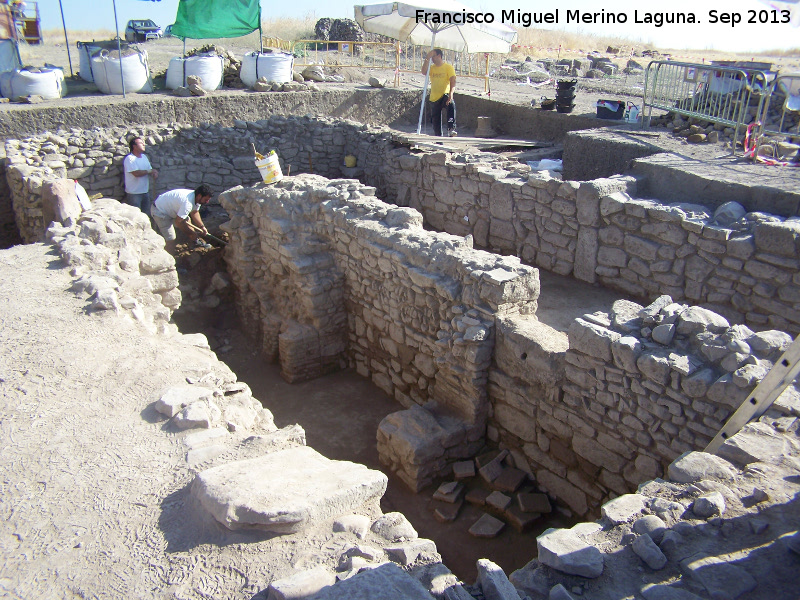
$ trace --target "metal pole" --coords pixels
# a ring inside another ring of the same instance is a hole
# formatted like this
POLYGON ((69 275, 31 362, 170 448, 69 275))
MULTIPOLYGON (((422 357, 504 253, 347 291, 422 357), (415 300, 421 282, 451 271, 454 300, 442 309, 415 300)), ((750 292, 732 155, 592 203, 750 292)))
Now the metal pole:
MULTIPOLYGON (((62 24, 64 31, 66 45, 70 70, 70 75, 74 77, 73 67, 72 67, 70 51, 69 50, 69 43, 67 35, 67 27, 66 29, 64 14, 62 0, 59 0, 59 4, 61 13, 62 20, 62 24)), ((37 13, 38 11, 38 5, 37 7, 37 13)))
MULTIPOLYGON (((421 134, 422 123, 426 101, 427 90, 429 82, 429 74, 432 58, 429 62, 428 69, 426 70, 423 88, 422 93, 422 98, 419 117, 418 123, 417 134, 421 134)), ((435 30, 432 30, 432 34, 431 51, 433 50, 435 44, 436 32, 435 30)))
POLYGON ((114 11, 115 19, 115 29, 117 38, 118 52, 120 64, 120 74, 122 86, 123 98, 127 97, 125 93, 124 78, 122 64, 121 43, 118 30, 118 21, 116 5, 116 0, 113 0, 114 11))

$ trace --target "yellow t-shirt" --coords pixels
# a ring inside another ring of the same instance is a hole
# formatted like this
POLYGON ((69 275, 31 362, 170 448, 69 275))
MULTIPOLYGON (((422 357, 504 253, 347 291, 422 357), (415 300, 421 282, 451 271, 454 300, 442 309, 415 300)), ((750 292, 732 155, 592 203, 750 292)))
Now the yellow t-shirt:
POLYGON ((431 63, 429 69, 429 73, 431 85, 430 100, 435 102, 450 91, 450 78, 455 76, 455 71, 453 66, 449 63, 443 62, 441 66, 437 66, 431 63))

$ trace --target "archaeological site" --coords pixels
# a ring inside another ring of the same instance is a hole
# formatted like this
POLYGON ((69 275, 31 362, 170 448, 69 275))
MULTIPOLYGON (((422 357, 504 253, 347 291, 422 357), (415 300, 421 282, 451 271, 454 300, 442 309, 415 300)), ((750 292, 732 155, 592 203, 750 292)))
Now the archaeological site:
POLYGON ((0 596, 10 598, 139 598, 549 600, 774 600, 800 597, 800 389, 793 384, 800 348, 791 345, 800 327, 800 170, 686 156, 636 129, 588 116, 543 111, 467 94, 458 96, 459 122, 471 127, 488 115, 495 130, 526 145, 462 136, 441 142, 413 137, 420 97, 415 90, 356 87, 262 94, 247 91, 183 98, 163 95, 118 102, 97 98, 75 106, 4 104, 0 110, 5 151, 0 186, 2 461, 0 596), (182 245, 174 258, 148 216, 123 202, 122 163, 134 135, 142 138, 158 176, 153 194, 207 184, 215 193, 204 220, 219 243, 206 250, 182 245), (253 151, 276 150, 283 178, 264 184, 253 151), (561 157, 564 171, 536 170, 533 159, 561 157))

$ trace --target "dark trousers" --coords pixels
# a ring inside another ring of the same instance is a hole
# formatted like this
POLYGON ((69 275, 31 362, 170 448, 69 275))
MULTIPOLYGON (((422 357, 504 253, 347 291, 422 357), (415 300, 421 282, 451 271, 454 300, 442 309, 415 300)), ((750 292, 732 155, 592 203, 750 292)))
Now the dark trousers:
POLYGON ((444 94, 440 99, 434 102, 430 102, 432 115, 433 130, 435 136, 442 136, 442 113, 446 108, 447 116, 447 129, 448 133, 456 129, 456 111, 455 100, 451 101, 449 105, 445 105, 448 95, 444 94))
POLYGON ((151 212, 151 204, 149 194, 150 193, 134 194, 127 193, 125 203, 140 209, 146 215, 150 216, 151 212))

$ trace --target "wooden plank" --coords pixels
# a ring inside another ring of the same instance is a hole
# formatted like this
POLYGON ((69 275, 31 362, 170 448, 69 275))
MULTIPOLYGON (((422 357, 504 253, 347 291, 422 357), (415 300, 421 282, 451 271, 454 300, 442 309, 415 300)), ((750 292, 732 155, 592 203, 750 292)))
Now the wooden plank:
POLYGON ((393 134, 393 140, 402 143, 419 146, 462 149, 466 147, 477 147, 483 149, 502 147, 541 148, 553 147, 553 143, 527 140, 496 138, 454 137, 454 138, 412 134, 393 134))

